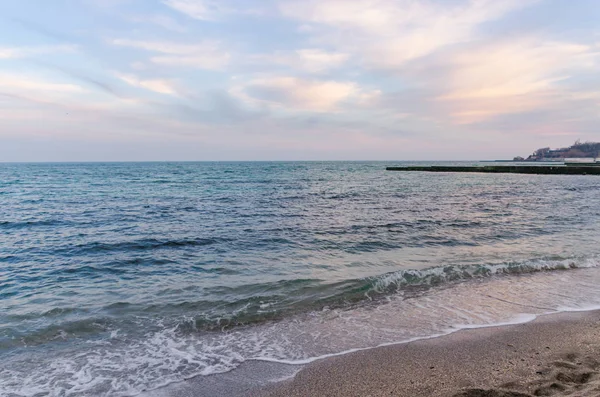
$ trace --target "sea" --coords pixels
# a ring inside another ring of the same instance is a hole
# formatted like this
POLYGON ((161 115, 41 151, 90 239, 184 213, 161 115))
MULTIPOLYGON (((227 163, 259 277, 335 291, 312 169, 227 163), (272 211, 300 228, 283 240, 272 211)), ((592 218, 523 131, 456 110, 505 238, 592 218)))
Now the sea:
MULTIPOLYGON (((0 396, 109 396, 176 395, 176 388, 223 374, 230 381, 251 364, 281 365, 293 372, 314 360, 364 349, 440 336, 464 329, 526 322, 546 313, 600 309, 600 176, 398 172, 385 171, 386 166, 416 165, 408 162, 157 162, 153 163, 112 163, 0 164, 0 396)), ((281 379, 267 371, 252 378, 259 385, 281 379)), ((418 165, 476 165, 472 162, 423 163, 418 165)))

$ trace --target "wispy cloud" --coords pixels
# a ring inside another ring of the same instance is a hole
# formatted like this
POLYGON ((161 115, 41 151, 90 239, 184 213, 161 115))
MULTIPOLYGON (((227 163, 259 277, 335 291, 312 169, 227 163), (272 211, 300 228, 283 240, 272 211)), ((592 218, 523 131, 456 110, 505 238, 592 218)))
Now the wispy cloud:
POLYGON ((222 68, 228 64, 231 57, 229 53, 221 49, 219 42, 208 40, 193 44, 188 44, 160 41, 148 41, 121 39, 114 39, 111 44, 118 46, 134 48, 155 53, 155 55, 151 56, 150 61, 156 64, 171 66, 187 67, 212 70, 222 68))
POLYGON ((541 42, 535 39, 512 39, 492 45, 488 45, 451 55, 447 61, 450 69, 448 78, 450 91, 439 98, 449 100, 455 99, 502 98, 520 95, 525 95, 550 88, 556 83, 569 78, 577 70, 595 68, 598 54, 591 52, 591 48, 587 45, 559 42, 541 42))
POLYGON ((218 2, 202 0, 165 0, 163 3, 177 11, 187 15, 192 18, 200 20, 210 20, 214 19, 219 10, 218 2))
POLYGON ((575 98, 579 89, 570 85, 570 81, 573 77, 593 73, 600 61, 600 55, 591 46, 574 43, 551 41, 546 41, 537 37, 526 37, 517 39, 513 38, 485 44, 480 43, 432 58, 423 64, 423 69, 416 71, 416 77, 425 82, 437 93, 434 98, 455 122, 462 124, 478 123, 505 114, 517 114, 555 106, 561 103, 563 107, 570 98, 575 98), (434 76, 430 71, 433 67, 436 72, 434 76))
POLYGON ((131 3, 136 0, 80 0, 85 4, 93 7, 105 9, 116 8, 120 6, 126 5, 131 3))
POLYGON ((33 93, 37 92, 42 93, 80 93, 85 91, 82 87, 74 84, 54 82, 40 79, 33 76, 14 74, 0 74, 0 86, 5 90, 9 90, 13 92, 28 92, 33 93))
POLYGON ((323 73, 340 67, 346 63, 350 57, 349 54, 338 52, 331 52, 320 49, 301 49, 289 52, 277 52, 273 54, 266 54, 256 55, 252 57, 252 61, 264 64, 274 64, 286 66, 290 68, 311 73, 323 73))
POLYGON ((510 12, 532 4, 536 0, 475 0, 463 2, 418 1, 408 0, 382 0, 378 1, 366 0, 294 0, 280 2, 280 10, 284 16, 298 20, 316 40, 334 45, 346 52, 352 52, 361 58, 364 64, 372 67, 387 68, 397 67, 410 60, 425 56, 443 47, 473 39, 475 28, 482 23, 500 18, 510 12), (307 24, 314 24, 314 29, 307 29, 307 24))
POLYGON ((174 19, 164 15, 157 14, 153 15, 140 15, 132 17, 131 19, 133 22, 149 24, 157 26, 170 31, 181 33, 185 32, 186 28, 181 24, 174 19))
POLYGON ((75 45, 50 45, 48 46, 22 47, 0 47, 0 59, 10 59, 27 58, 56 53, 63 53, 76 52, 78 47, 75 45))
POLYGON ((117 73, 116 76, 123 81, 130 85, 134 87, 143 88, 157 93, 169 95, 177 95, 177 91, 174 85, 171 81, 163 79, 141 79, 135 75, 127 74, 123 74, 117 73))
POLYGON ((32 60, 32 64, 36 65, 42 68, 58 72, 73 80, 79 81, 85 85, 92 87, 110 95, 122 99, 125 97, 115 87, 106 80, 112 80, 112 78, 102 77, 98 77, 88 72, 83 71, 50 63, 40 60, 32 60))
POLYGON ((306 80, 293 77, 271 77, 251 80, 232 89, 233 94, 251 104, 260 104, 278 107, 283 109, 320 112, 335 112, 339 110, 339 106, 348 101, 363 101, 368 94, 355 83, 349 82, 306 80))
POLYGON ((228 15, 264 15, 269 7, 270 0, 246 0, 242 1, 228 0, 163 0, 163 4, 193 19, 204 21, 217 21, 228 15))
MULTIPOLYGON (((79 85, 65 82, 59 82, 46 78, 29 74, 15 73, 0 73, 0 94, 4 96, 13 98, 17 100, 3 107, 9 111, 19 107, 19 103, 27 103, 36 104, 53 107, 60 107, 68 104, 75 103, 87 94, 87 90, 79 85)), ((27 114, 20 112, 21 115, 25 115, 22 119, 27 119, 27 114)))
POLYGON ((30 20, 18 18, 12 18, 9 20, 30 32, 34 32, 36 34, 46 38, 61 42, 76 42, 75 37, 68 34, 63 33, 61 29, 57 27, 55 29, 46 27, 42 24, 30 21, 30 20))

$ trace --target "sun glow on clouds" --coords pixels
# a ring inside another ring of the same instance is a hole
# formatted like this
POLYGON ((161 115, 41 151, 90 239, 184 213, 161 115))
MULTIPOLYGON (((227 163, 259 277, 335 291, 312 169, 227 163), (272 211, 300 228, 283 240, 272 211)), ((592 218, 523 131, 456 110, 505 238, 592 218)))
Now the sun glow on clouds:
POLYGON ((559 93, 567 89, 563 86, 574 74, 587 70, 592 71, 598 60, 598 56, 590 46, 556 42, 540 42, 538 38, 506 41, 454 55, 447 60, 449 67, 447 77, 446 92, 437 97, 437 100, 453 103, 456 109, 451 115, 460 123, 480 122, 495 115, 525 112, 549 106, 559 100, 564 100, 559 93))
POLYGON ((279 3, 282 13, 288 17, 325 28, 320 33, 320 40, 332 43, 361 55, 364 63, 372 67, 396 67, 406 62, 429 54, 445 46, 470 40, 475 29, 479 24, 499 18, 509 12, 527 6, 535 1, 529 0, 480 0, 457 2, 444 2, 401 0, 375 1, 370 0, 293 0, 279 3))
MULTIPOLYGON (((52 105, 79 110, 79 116, 60 128, 79 131, 92 122, 106 125, 119 136, 147 134, 155 139, 176 137, 226 155, 228 142, 238 152, 273 146, 273 152, 298 156, 299 149, 309 156, 332 151, 355 154, 367 150, 362 158, 427 157, 433 141, 438 149, 466 147, 474 139, 493 139, 510 155, 529 150, 534 138, 545 137, 544 145, 565 145, 564 136, 591 140, 600 121, 599 36, 590 28, 578 28, 558 17, 564 4, 542 0, 152 0, 113 0, 106 2, 87 0, 71 7, 82 15, 91 14, 96 22, 84 31, 67 18, 49 19, 40 13, 34 17, 42 23, 15 25, 0 43, 0 105, 19 99, 19 111, 11 114, 10 130, 25 132, 33 128, 25 110, 52 113, 52 105), (38 39, 9 40, 19 36, 38 39), (289 131, 284 141, 279 132, 289 131)), ((600 17, 600 6, 593 0, 568 5, 571 14, 600 17)), ((0 137, 6 129, 7 118, 0 119, 0 137)), ((468 157, 468 152, 457 153, 455 158, 468 157)))
POLYGON ((276 77, 252 80, 243 86, 234 89, 233 92, 248 102, 269 104, 287 109, 320 112, 332 112, 338 110, 337 105, 344 101, 356 98, 360 91, 356 84, 344 82, 304 80, 292 77, 276 77))
POLYGON ((535 40, 525 40, 499 43, 498 45, 489 46, 465 53, 459 53, 450 60, 453 67, 451 83, 452 91, 440 98, 442 99, 486 98, 493 97, 507 97, 517 95, 524 95, 542 90, 547 90, 556 83, 569 78, 569 74, 578 69, 590 68, 594 66, 596 54, 592 53, 589 46, 558 42, 540 43, 535 40))

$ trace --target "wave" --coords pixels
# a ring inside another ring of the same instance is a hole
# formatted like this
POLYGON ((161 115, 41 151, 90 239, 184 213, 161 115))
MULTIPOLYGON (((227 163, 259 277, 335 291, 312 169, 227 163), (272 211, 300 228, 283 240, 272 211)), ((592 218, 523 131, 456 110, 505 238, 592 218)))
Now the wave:
MULTIPOLYGON (((133 327, 130 318, 162 318, 163 324, 172 327, 182 334, 191 334, 199 332, 217 332, 270 322, 276 322, 297 314, 337 309, 349 309, 362 305, 375 305, 391 296, 400 294, 406 297, 416 294, 421 294, 429 289, 449 286, 475 279, 482 279, 501 276, 516 276, 539 272, 549 272, 600 267, 600 257, 562 258, 558 256, 492 264, 439 266, 420 270, 401 270, 368 278, 354 279, 333 283, 325 283, 319 279, 297 279, 236 286, 216 286, 201 291, 202 295, 221 298, 174 301, 170 303, 152 304, 117 302, 91 312, 69 308, 56 308, 44 313, 27 315, 19 320, 34 321, 48 318, 52 322, 46 326, 42 326, 26 337, 20 334, 11 341, 4 340, 5 346, 18 346, 23 340, 32 345, 54 340, 59 333, 64 338, 71 338, 95 332, 104 332, 113 328, 133 327)), ((178 297, 179 290, 163 290, 160 295, 178 297)), ((197 292, 185 291, 188 297, 197 292)), ((82 272, 91 270, 87 267, 82 272)))
POLYGON ((236 296, 245 295, 250 297, 227 303, 215 302, 212 308, 218 308, 220 303, 232 311, 220 314, 216 319, 206 314, 195 319, 193 326, 194 330, 221 330, 280 319, 301 312, 319 311, 324 309, 348 308, 362 304, 373 304, 394 294, 409 294, 413 292, 422 292, 435 287, 442 287, 475 279, 482 279, 500 276, 523 275, 539 272, 548 272, 600 267, 600 257, 563 258, 559 257, 549 257, 520 261, 516 261, 493 264, 467 265, 452 265, 435 267, 419 270, 401 270, 377 276, 326 284, 316 279, 301 279, 233 288, 215 289, 211 293, 232 295, 236 296))
MULTIPOLYGON (((224 332, 206 332, 195 327, 193 319, 175 324, 165 323, 162 318, 153 318, 142 324, 132 323, 128 326, 100 322, 84 324, 72 322, 81 337, 66 344, 66 329, 50 329, 47 336, 56 342, 54 349, 22 349, 9 356, 12 365, 0 368, 0 376, 7 390, 17 394, 25 390, 61 390, 76 395, 101 395, 132 396, 192 377, 227 372, 250 360, 290 364, 302 364, 355 351, 445 335, 462 329, 523 323, 546 313, 599 308, 600 298, 597 289, 598 273, 586 273, 584 268, 599 266, 596 258, 550 258, 484 266, 489 271, 476 271, 474 266, 461 277, 469 279, 502 276, 488 283, 459 283, 450 288, 433 288, 430 293, 405 299, 397 295, 379 305, 360 305, 340 310, 327 309, 291 316, 282 321, 258 324, 224 332), (532 272, 543 272, 522 282, 513 276, 532 272), (86 333, 103 330, 102 337, 92 337, 86 333), (564 275, 555 275, 562 269, 568 272, 564 275), (569 294, 575 285, 578 293, 569 294), (582 273, 569 269, 583 269, 582 273)), ((397 272, 352 282, 367 286, 372 292, 379 288, 382 296, 390 297, 390 293, 409 290, 411 285, 444 285, 446 278, 431 279, 430 275, 436 273, 446 274, 443 267, 424 270, 410 276, 397 272)), ((280 289, 282 284, 298 289, 318 287, 319 279, 307 279, 296 282, 269 283, 269 288, 280 289)), ((126 309, 132 305, 119 302, 114 309, 126 309)), ((187 306, 192 312, 199 308, 187 306)), ((176 305, 172 305, 167 309, 174 310, 176 305)))
POLYGON ((581 268, 600 267, 600 257, 570 258, 551 257, 520 261, 514 261, 495 264, 479 265, 443 266, 420 270, 402 270, 376 277, 371 280, 375 291, 384 292, 395 291, 407 286, 431 286, 477 278, 489 277, 499 275, 535 273, 533 272, 564 270, 581 268))
POLYGON ((214 238, 204 238, 174 239, 174 240, 150 238, 132 241, 111 243, 101 242, 94 242, 59 248, 55 252, 84 253, 90 252, 123 251, 140 251, 167 248, 198 247, 207 246, 224 242, 230 241, 230 239, 212 237, 214 238))
POLYGON ((0 221, 0 229, 16 229, 36 227, 49 226, 54 226, 63 225, 67 223, 67 222, 61 220, 53 219, 42 219, 38 220, 32 220, 10 221, 0 221))

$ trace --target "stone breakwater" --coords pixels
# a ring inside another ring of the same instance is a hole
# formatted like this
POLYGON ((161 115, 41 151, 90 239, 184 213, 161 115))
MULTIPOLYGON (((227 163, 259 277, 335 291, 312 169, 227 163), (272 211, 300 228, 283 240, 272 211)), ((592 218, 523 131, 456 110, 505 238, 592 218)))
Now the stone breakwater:
POLYGON ((386 170, 391 171, 436 172, 452 172, 475 173, 506 173, 529 174, 567 175, 600 175, 600 167, 596 166, 517 166, 495 165, 493 166, 421 166, 387 167, 386 170))

